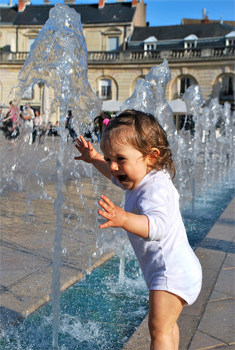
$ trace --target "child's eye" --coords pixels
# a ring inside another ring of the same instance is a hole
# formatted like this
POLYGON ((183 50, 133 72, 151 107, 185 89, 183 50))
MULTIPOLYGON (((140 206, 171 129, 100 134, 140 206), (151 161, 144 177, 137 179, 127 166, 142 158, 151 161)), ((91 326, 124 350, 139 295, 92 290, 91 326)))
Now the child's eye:
POLYGON ((122 161, 126 159, 123 157, 117 157, 118 162, 119 161, 122 161))
POLYGON ((103 159, 107 162, 110 162, 110 159, 109 158, 105 158, 103 159))

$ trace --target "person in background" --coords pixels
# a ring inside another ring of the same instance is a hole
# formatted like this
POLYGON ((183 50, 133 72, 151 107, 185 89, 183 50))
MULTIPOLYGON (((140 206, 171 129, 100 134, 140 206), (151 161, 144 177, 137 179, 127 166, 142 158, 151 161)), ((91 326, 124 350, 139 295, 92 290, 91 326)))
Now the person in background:
POLYGON ((12 101, 9 102, 10 107, 9 111, 7 113, 5 118, 3 119, 2 120, 3 125, 1 128, 4 132, 7 139, 14 139, 19 135, 20 117, 19 113, 19 109, 12 101))
POLYGON ((95 117, 94 121, 94 125, 98 125, 99 126, 99 130, 100 134, 99 139, 101 138, 103 129, 105 125, 104 120, 110 120, 111 118, 110 113, 106 112, 104 112, 102 111, 100 115, 96 117, 95 117))
POLYGON ((66 118, 65 124, 65 128, 67 128, 69 132, 68 136, 70 136, 73 140, 73 142, 75 142, 77 137, 76 131, 73 128, 73 118, 71 110, 68 111, 68 116, 66 118))
POLYGON ((100 134, 101 136, 99 124, 97 121, 94 126, 94 132, 97 139, 96 140, 98 143, 100 140, 100 134))
POLYGON ((33 143, 34 141, 35 143, 37 136, 39 140, 42 132, 42 125, 43 121, 39 111, 37 109, 35 112, 34 124, 33 137, 33 143))
POLYGON ((27 134, 25 138, 25 143, 28 139, 29 140, 29 144, 32 144, 33 142, 33 137, 34 119, 35 117, 34 110, 31 108, 29 103, 27 103, 24 108, 21 115, 24 120, 26 125, 29 130, 29 134, 27 134))

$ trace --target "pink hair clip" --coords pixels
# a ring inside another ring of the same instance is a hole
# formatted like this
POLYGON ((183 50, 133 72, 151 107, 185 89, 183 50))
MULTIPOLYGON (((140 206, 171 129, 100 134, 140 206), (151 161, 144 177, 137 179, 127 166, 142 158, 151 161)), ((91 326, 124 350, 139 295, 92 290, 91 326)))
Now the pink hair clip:
POLYGON ((110 123, 111 122, 110 119, 107 118, 103 120, 103 124, 106 126, 108 126, 110 123))

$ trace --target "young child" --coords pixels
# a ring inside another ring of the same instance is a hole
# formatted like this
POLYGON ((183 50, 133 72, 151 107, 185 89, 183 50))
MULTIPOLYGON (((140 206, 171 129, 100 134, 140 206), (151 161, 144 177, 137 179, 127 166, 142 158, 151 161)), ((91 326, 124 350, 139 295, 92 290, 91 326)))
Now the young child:
POLYGON ((88 144, 82 136, 77 141, 76 147, 81 155, 74 158, 93 164, 103 175, 112 180, 114 184, 125 190, 125 209, 118 207, 106 196, 102 195, 99 205, 103 208, 97 212, 107 220, 99 228, 116 227, 121 227, 126 230, 144 275, 149 292, 149 327, 151 338, 150 350, 177 350, 179 345, 179 332, 177 321, 184 304, 192 304, 200 293, 202 276, 200 264, 189 244, 179 209, 179 195, 171 180, 170 174, 175 175, 175 170, 166 134, 153 116, 139 111, 127 110, 111 120, 103 132, 101 140, 101 148, 104 156, 97 152, 89 141, 88 144))

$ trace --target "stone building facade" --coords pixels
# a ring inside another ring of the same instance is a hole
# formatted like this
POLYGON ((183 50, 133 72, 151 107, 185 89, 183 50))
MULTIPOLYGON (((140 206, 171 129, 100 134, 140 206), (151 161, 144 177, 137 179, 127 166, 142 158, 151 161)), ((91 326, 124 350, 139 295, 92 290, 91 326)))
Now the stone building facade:
MULTIPOLYGON (((91 87, 99 97, 105 100, 125 101, 133 92, 137 80, 145 76, 151 67, 158 65, 166 58, 171 71, 171 81, 167 84, 166 97, 168 101, 179 98, 189 85, 199 84, 205 101, 217 96, 221 104, 229 100, 234 110, 234 81, 235 73, 234 62, 235 54, 234 50, 235 34, 234 22, 221 23, 207 19, 196 23, 184 20, 184 24, 173 26, 151 27, 146 22, 146 7, 143 0, 128 2, 105 3, 105 0, 99 0, 98 4, 79 5, 67 0, 66 3, 80 13, 88 51, 88 76, 91 87)), ((18 5, 0 7, 0 102, 8 105, 10 89, 17 84, 17 77, 28 55, 30 47, 49 16, 49 12, 52 7, 48 0, 42 5, 33 5, 25 0, 18 0, 18 5)), ((29 100, 33 107, 41 108, 44 85, 38 83, 28 95, 22 97, 22 104, 29 100)), ((54 93, 50 91, 50 99, 54 93)))

